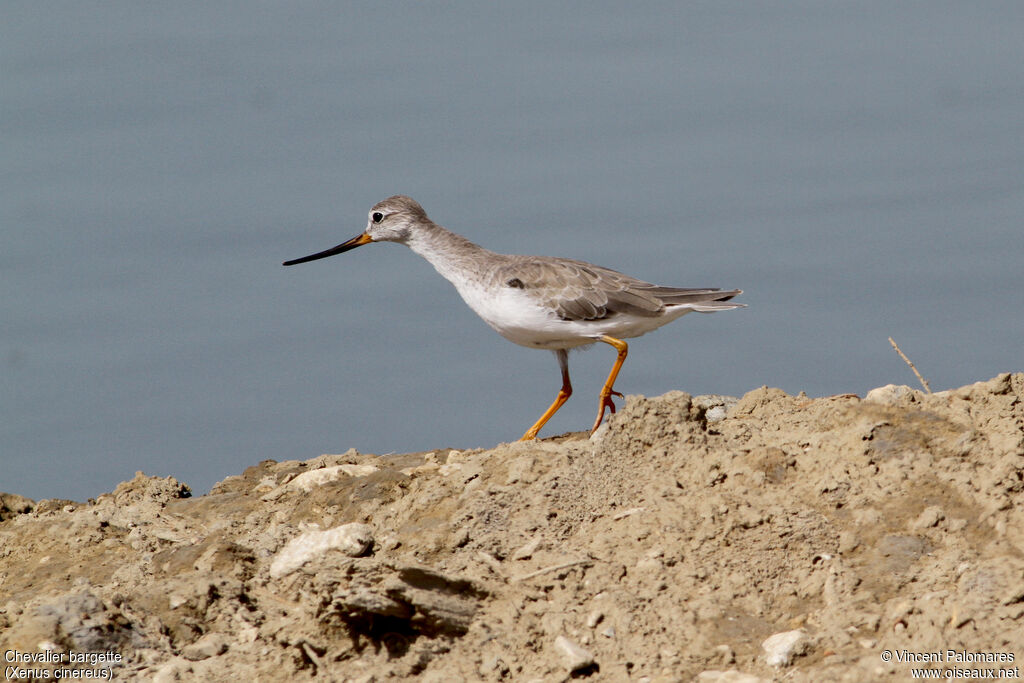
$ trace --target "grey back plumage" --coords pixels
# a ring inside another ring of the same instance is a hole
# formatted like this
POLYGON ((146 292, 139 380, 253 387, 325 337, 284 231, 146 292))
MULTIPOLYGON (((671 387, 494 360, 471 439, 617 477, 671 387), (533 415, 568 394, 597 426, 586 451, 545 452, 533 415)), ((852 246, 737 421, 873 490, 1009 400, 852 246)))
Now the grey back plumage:
POLYGON ((574 321, 603 319, 619 313, 649 317, 663 315, 668 307, 699 304, 703 308, 713 309, 716 302, 725 301, 739 294, 740 290, 723 291, 709 288, 677 288, 655 285, 610 269, 574 259, 509 255, 492 271, 490 279, 497 285, 513 282, 526 293, 538 297, 544 306, 554 310, 561 319, 574 321))

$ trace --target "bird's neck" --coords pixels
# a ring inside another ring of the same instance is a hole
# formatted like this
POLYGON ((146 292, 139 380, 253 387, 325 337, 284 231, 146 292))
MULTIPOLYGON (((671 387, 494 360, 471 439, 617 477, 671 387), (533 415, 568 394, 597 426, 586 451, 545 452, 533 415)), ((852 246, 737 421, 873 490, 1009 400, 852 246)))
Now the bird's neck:
POLYGON ((431 224, 428 228, 417 231, 406 243, 412 250, 431 263, 440 274, 451 282, 456 283, 467 278, 472 278, 478 269, 481 257, 493 253, 463 237, 435 224, 431 224))

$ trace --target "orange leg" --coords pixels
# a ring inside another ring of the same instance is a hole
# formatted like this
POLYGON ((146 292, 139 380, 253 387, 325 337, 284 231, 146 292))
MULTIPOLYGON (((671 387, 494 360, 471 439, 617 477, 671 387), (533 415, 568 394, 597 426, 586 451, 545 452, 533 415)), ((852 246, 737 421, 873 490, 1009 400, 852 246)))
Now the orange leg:
POLYGON ((627 342, 605 335, 599 340, 615 347, 618 352, 616 360, 600 393, 600 399, 599 412, 591 432, 596 431, 601 424, 606 406, 613 413, 617 410, 610 396, 622 397, 622 394, 613 390, 613 386, 622 365, 627 355, 628 347, 627 342))
POLYGON ((525 434, 520 440, 522 441, 533 440, 544 425, 561 407, 572 394, 572 390, 568 370, 568 350, 557 350, 556 355, 561 369, 562 379, 562 386, 555 400, 545 412, 525 434))

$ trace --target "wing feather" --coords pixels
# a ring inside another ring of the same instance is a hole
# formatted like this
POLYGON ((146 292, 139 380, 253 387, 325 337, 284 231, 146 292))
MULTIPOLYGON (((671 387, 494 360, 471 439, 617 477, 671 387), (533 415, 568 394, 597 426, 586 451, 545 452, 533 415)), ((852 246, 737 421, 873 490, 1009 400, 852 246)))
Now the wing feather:
POLYGON ((736 290, 725 291, 707 288, 677 288, 655 285, 607 268, 572 259, 518 256, 508 256, 506 260, 491 272, 490 277, 495 284, 512 283, 563 320, 571 321, 604 319, 619 314, 626 314, 653 317, 662 316, 667 305, 705 304, 712 307, 714 302, 728 300, 740 292, 736 290))

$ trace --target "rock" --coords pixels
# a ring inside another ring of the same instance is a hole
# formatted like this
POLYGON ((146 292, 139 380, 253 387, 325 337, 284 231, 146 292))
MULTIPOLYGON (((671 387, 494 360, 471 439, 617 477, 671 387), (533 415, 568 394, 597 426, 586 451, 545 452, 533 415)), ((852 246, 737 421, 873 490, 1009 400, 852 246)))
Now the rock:
POLYGON ((710 423, 718 422, 725 419, 727 416, 727 409, 723 406, 714 406, 709 408, 705 414, 706 420, 710 423))
POLYGON ((592 666, 595 662, 594 655, 573 641, 563 636, 558 636, 554 642, 554 648, 559 654, 565 667, 571 672, 577 671, 592 666))
POLYGON ((468 629, 477 610, 477 601, 488 594, 478 586, 467 580, 448 576, 440 572, 424 567, 379 565, 376 574, 385 571, 391 573, 387 578, 374 580, 373 585, 348 586, 335 591, 332 601, 332 611, 340 615, 353 631, 373 630, 382 617, 391 618, 393 628, 399 622, 407 622, 404 626, 406 630, 434 635, 441 633, 460 636, 468 629))
POLYGON ((891 384, 873 389, 868 392, 864 400, 868 402, 886 405, 895 405, 910 401, 914 401, 920 393, 905 385, 898 385, 891 384))
POLYGON ((222 654, 227 651, 228 647, 227 637, 221 633, 213 632, 205 635, 195 642, 187 646, 182 649, 182 656, 191 661, 197 661, 207 659, 222 654))
POLYGON ((0 521, 20 514, 24 514, 31 511, 36 502, 32 500, 16 494, 4 493, 0 492, 0 521))
POLYGON ((371 546, 373 542, 372 528, 364 524, 352 523, 324 531, 308 531, 293 539, 278 553, 270 567, 271 578, 279 578, 299 568, 311 560, 332 550, 338 550, 350 557, 358 557, 364 554, 371 546))
POLYGON ((809 647, 809 640, 805 631, 799 629, 793 631, 777 633, 771 636, 762 643, 762 648, 765 652, 765 661, 770 666, 777 667, 790 666, 794 657, 806 653, 809 647))
POLYGON ((373 465, 342 464, 334 466, 324 467, 301 473, 263 496, 264 500, 271 501, 276 500, 288 492, 296 491, 309 492, 316 488, 333 481, 346 477, 356 477, 367 476, 379 470, 379 468, 373 465))
POLYGON ((515 551, 512 555, 512 560, 525 560, 531 558, 541 545, 542 540, 539 536, 532 539, 515 551))
POLYGON ((38 619, 51 625, 53 642, 70 642, 76 650, 96 652, 117 649, 127 643, 137 643, 140 639, 127 620, 116 609, 112 609, 92 592, 86 590, 71 594, 37 608, 36 613, 38 619))
POLYGON ((917 529, 924 529, 936 526, 941 521, 945 518, 942 508, 938 506, 930 506, 924 509, 920 516, 912 523, 912 528, 917 529))
POLYGON ((720 422, 728 417, 728 411, 740 400, 734 396, 714 395, 700 395, 693 398, 691 404, 693 407, 704 411, 704 418, 707 423, 711 424, 720 422))
POLYGON ((152 678, 153 683, 173 683, 192 679, 193 670, 189 661, 181 657, 174 657, 167 661, 154 671, 152 678))
POLYGON ((191 497, 191 488, 172 477, 150 477, 138 470, 133 479, 119 484, 112 494, 115 503, 120 506, 125 506, 141 502, 149 502, 166 503, 176 499, 191 497))
POLYGON ((838 541, 838 552, 841 554, 847 554, 853 552, 860 544, 860 540, 858 536, 854 531, 847 530, 840 533, 838 541))

